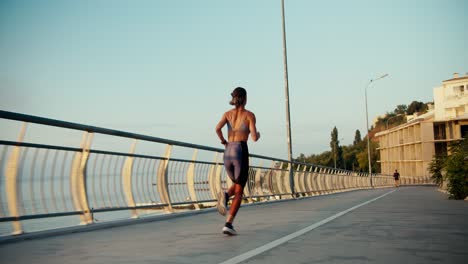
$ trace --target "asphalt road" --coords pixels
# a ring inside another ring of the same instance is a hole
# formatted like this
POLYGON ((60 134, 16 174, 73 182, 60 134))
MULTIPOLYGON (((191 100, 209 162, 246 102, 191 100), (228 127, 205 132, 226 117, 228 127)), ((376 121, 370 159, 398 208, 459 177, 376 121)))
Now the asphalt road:
POLYGON ((449 201, 445 194, 438 192, 435 187, 402 187, 397 189, 393 188, 357 191, 292 201, 242 207, 234 225, 240 235, 231 238, 220 233, 225 219, 213 212, 152 222, 30 240, 0 245, 0 263, 224 263, 403 263, 468 263, 468 201, 449 201))

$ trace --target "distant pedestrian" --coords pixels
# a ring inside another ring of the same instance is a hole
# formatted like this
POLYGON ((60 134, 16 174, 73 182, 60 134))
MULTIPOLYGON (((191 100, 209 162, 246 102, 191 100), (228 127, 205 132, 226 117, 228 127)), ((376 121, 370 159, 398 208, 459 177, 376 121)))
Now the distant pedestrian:
POLYGON ((257 141, 260 137, 260 133, 256 130, 256 119, 253 113, 245 109, 247 101, 247 93, 245 89, 237 86, 231 94, 232 98, 230 104, 236 107, 224 113, 216 128, 216 132, 221 142, 225 146, 224 159, 224 164, 227 174, 234 184, 225 192, 219 192, 217 207, 220 214, 224 216, 227 212, 227 203, 230 197, 234 196, 229 213, 228 212, 225 225, 222 229, 223 233, 229 235, 236 235, 237 233, 233 226, 234 219, 240 207, 242 200, 243 191, 248 179, 249 161, 249 154, 247 145, 247 141, 250 134, 253 141, 257 141), (227 124, 228 131, 228 141, 224 138, 222 128, 227 124))
POLYGON ((395 171, 393 175, 395 182, 395 187, 399 187, 399 179, 400 175, 397 170, 396 168, 395 171))

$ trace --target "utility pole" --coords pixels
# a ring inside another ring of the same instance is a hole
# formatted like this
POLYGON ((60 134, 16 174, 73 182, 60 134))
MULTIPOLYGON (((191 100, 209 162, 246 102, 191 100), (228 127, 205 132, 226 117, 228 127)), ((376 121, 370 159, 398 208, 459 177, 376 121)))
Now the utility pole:
POLYGON ((287 55, 286 36, 285 19, 284 0, 281 0, 282 8, 282 20, 283 42, 283 47, 284 69, 285 89, 286 111, 286 121, 287 133, 288 155, 288 159, 290 163, 289 172, 289 178, 292 195, 294 196, 295 192, 294 184, 293 169, 292 158, 293 160, 292 151, 291 125, 290 122, 290 114, 289 91, 288 74, 287 55))

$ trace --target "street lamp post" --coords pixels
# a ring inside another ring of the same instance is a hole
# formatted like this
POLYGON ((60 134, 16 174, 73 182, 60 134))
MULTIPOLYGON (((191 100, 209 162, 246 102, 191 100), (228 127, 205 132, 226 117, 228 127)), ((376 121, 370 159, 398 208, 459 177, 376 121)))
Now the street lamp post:
POLYGON ((292 195, 294 196, 295 191, 294 184, 293 170, 292 157, 292 139, 291 134, 290 115, 289 92, 288 74, 287 55, 286 37, 285 18, 284 4, 284 0, 281 1, 282 7, 282 21, 283 43, 283 47, 284 69, 285 89, 286 111, 286 124, 287 132, 288 154, 288 159, 290 163, 289 175, 289 179, 292 195))
POLYGON ((388 76, 388 74, 385 74, 375 79, 371 79, 367 85, 365 89, 365 100, 366 112, 366 116, 367 136, 367 141, 368 157, 369 175, 370 179, 370 183, 371 187, 373 187, 372 174, 371 162, 370 151, 370 135, 368 117, 368 113, 367 94, 367 90, 373 82, 374 82, 380 79, 384 78, 388 76))

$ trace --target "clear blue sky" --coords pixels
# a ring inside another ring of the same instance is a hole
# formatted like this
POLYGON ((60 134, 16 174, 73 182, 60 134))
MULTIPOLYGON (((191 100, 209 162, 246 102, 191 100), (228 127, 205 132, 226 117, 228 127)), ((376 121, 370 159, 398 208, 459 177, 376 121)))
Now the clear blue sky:
MULTIPOLYGON (((213 129, 224 111, 229 109, 230 92, 237 86, 246 87, 249 95, 248 108, 256 114, 262 140, 250 146, 251 152, 281 158, 287 157, 280 0, 187 1, 16 1, 2 0, 0 6, 0 109, 99 126, 221 148, 213 129)), ((465 74, 468 70, 468 1, 459 0, 399 1, 333 1, 285 0, 293 145, 293 155, 319 153, 329 149, 330 133, 335 125, 343 144, 351 144, 356 128, 365 134, 364 86, 371 79, 387 72, 390 76, 375 83, 368 91, 370 120, 393 109, 399 104, 408 104, 414 100, 431 102, 433 89, 455 72, 465 74)))

